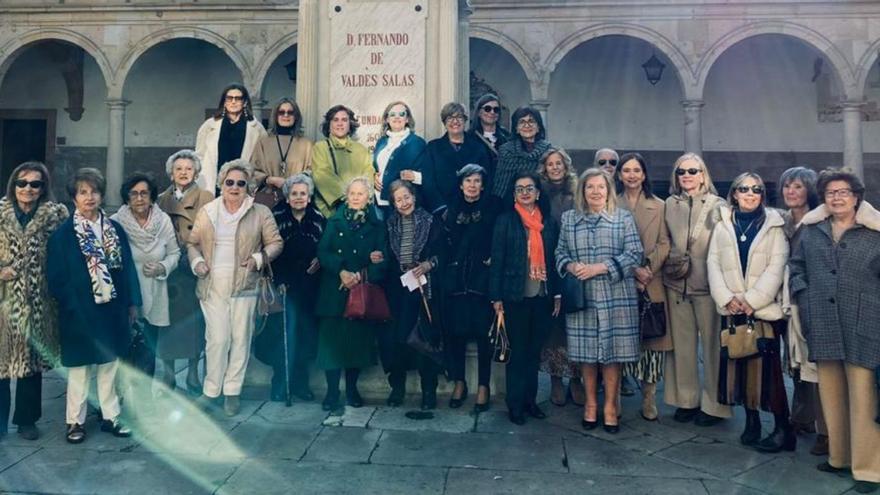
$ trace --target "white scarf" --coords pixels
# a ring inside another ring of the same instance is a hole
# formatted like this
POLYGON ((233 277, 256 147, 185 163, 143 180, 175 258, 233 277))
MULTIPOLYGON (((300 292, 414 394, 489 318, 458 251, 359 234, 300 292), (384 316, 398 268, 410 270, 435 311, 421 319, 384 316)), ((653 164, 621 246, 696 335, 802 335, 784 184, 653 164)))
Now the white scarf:
POLYGON ((174 230, 169 218, 161 212, 155 204, 151 205, 147 222, 144 226, 141 226, 128 205, 124 205, 111 217, 121 224, 129 238, 129 242, 139 250, 145 253, 150 253, 169 237, 169 231, 174 230))

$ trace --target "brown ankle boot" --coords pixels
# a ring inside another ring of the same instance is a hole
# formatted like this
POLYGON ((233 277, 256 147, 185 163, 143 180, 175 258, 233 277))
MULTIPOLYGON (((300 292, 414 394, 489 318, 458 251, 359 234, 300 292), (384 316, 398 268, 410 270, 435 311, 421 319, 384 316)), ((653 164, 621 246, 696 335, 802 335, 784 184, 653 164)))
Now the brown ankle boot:
POLYGON ((566 395, 565 390, 563 386, 563 382, 561 377, 555 376, 551 376, 551 386, 550 399, 551 403, 557 406, 561 407, 566 405, 566 395))
POLYGON ((643 397, 641 414, 644 419, 650 421, 656 421, 658 417, 658 411, 655 398, 656 394, 656 383, 650 383, 642 382, 642 391, 643 397))
POLYGON ((816 439, 816 441, 810 451, 810 454, 820 456, 828 455, 829 451, 828 436, 819 434, 816 439))

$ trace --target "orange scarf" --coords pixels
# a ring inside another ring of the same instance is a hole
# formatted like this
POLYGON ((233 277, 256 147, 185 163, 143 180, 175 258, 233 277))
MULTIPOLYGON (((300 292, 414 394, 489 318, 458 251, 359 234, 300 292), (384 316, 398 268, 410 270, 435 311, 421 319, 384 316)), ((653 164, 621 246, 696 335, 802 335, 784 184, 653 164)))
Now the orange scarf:
POLYGON ((515 208, 527 230, 528 236, 527 245, 529 264, 529 275, 532 280, 543 281, 547 280, 544 248, 541 233, 544 228, 542 214, 538 206, 531 212, 516 202, 515 208))

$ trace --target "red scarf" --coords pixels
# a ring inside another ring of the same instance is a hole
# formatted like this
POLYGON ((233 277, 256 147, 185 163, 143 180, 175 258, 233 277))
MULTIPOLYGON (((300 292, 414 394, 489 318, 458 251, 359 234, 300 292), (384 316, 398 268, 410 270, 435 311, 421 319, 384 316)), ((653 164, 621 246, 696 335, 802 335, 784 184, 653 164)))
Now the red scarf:
POLYGON ((529 264, 529 275, 532 280, 543 281, 547 280, 544 248, 541 233, 544 228, 542 214, 537 205, 531 213, 518 203, 515 203, 515 208, 527 230, 528 236, 527 245, 529 264))

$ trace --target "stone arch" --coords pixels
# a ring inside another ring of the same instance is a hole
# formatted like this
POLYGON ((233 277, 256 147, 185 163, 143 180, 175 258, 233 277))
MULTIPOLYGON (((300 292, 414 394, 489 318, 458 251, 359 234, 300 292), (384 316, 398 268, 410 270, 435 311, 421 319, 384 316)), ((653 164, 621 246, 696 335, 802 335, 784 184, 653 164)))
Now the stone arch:
POLYGON ((298 31, 293 31, 280 39, 267 49, 263 56, 254 68, 252 75, 252 85, 251 92, 259 95, 262 93, 265 80, 271 67, 278 57, 286 50, 298 43, 298 31))
POLYGON ((201 40, 219 48, 228 56, 241 73, 243 83, 247 83, 251 78, 250 66, 246 58, 238 48, 222 36, 212 31, 194 26, 178 26, 154 32, 134 43, 132 48, 122 59, 116 71, 111 91, 118 93, 117 97, 121 98, 128 74, 139 58, 150 49, 161 43, 175 39, 186 38, 201 40))
POLYGON ((488 27, 471 25, 469 32, 469 37, 484 40, 493 43, 508 52, 519 64, 521 68, 530 82, 541 79, 542 72, 537 66, 534 60, 530 58, 522 47, 519 42, 500 32, 488 27))
POLYGON ((639 39, 650 44, 669 59, 673 64, 680 82, 682 93, 685 98, 690 98, 691 94, 687 89, 692 86, 693 76, 691 65, 685 55, 668 39, 660 33, 646 27, 632 24, 614 23, 616 24, 601 24, 584 28, 573 33, 561 41, 547 57, 546 62, 545 84, 549 86, 550 76, 558 65, 569 52, 584 43, 603 36, 616 35, 626 36, 639 39))
POLYGON ((857 63, 855 76, 856 90, 854 94, 850 95, 850 99, 857 100, 863 100, 865 93, 865 88, 867 84, 867 80, 874 65, 880 58, 880 53, 877 52, 880 50, 880 38, 870 45, 857 63))
POLYGON ((726 50, 744 40, 755 36, 770 34, 788 36, 803 42, 820 52, 830 63, 834 70, 835 75, 845 94, 850 97, 856 88, 851 65, 833 42, 820 33, 802 25, 786 21, 767 21, 747 24, 735 29, 723 36, 712 45, 702 57, 697 65, 695 73, 695 91, 696 95, 702 95, 710 72, 713 66, 726 50))
POLYGON ((109 86, 113 78, 114 73, 108 58, 100 47, 87 37, 75 31, 61 28, 39 28, 27 32, 15 38, 0 48, 0 84, 1 86, 6 73, 21 51, 36 42, 56 40, 70 43, 82 49, 95 60, 102 74, 105 84, 109 86))

